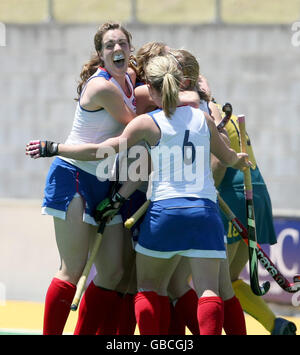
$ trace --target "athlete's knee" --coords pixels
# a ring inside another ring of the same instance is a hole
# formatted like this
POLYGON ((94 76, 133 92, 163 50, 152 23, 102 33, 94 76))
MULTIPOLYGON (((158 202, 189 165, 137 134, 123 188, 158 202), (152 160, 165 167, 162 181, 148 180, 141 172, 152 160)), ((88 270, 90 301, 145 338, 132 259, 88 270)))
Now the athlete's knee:
POLYGON ((71 270, 61 269, 56 273, 56 277, 64 281, 69 282, 75 285, 77 284, 82 274, 82 269, 75 270, 69 271, 71 270))
POLYGON ((104 272, 98 272, 94 280, 95 284, 101 287, 103 287, 109 289, 115 289, 122 279, 122 278, 124 274, 124 270, 122 267, 118 267, 113 269, 107 270, 104 272))
POLYGON ((173 284, 168 286, 168 293, 169 297, 173 300, 178 299, 181 297, 191 289, 191 287, 188 282, 184 282, 184 281, 181 283, 179 283, 175 285, 173 284))
POLYGON ((168 294, 167 289, 167 285, 166 285, 163 283, 158 282, 158 280, 156 279, 148 278, 146 279, 140 280, 138 283, 138 291, 152 291, 162 296, 167 296, 168 294))
POLYGON ((224 286, 220 288, 220 296, 224 301, 233 298, 235 294, 231 283, 228 283, 228 285, 222 285, 224 286))

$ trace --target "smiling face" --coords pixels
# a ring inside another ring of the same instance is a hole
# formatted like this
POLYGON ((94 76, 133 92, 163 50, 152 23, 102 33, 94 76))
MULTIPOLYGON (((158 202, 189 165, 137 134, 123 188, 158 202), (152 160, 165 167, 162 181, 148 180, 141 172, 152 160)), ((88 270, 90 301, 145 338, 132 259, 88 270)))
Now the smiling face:
POLYGON ((131 53, 130 48, 126 35, 119 29, 113 29, 108 31, 103 35, 102 44, 102 50, 100 56, 104 63, 105 69, 113 76, 117 77, 124 76, 127 70, 130 53, 131 53))

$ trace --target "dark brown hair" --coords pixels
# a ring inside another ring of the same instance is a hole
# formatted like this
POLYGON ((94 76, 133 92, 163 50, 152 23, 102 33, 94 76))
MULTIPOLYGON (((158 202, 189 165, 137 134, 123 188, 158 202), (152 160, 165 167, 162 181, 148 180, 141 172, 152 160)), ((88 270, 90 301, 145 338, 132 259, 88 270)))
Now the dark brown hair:
POLYGON ((194 55, 189 52, 189 51, 182 49, 176 50, 172 49, 168 52, 175 57, 177 61, 179 66, 183 73, 184 79, 188 79, 190 82, 188 87, 183 89, 189 90, 193 90, 196 86, 198 82, 199 78, 200 71, 199 64, 197 60, 194 55))

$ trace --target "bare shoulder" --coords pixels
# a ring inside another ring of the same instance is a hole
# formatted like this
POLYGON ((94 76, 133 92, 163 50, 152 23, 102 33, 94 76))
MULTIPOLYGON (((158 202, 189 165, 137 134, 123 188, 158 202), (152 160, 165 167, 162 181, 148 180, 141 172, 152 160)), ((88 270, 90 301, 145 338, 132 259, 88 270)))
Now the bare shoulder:
POLYGON ((86 94, 89 99, 90 104, 96 107, 101 107, 109 110, 114 107, 116 102, 121 103, 123 102, 123 98, 120 91, 114 83, 101 77, 97 77, 90 81, 87 86, 86 94))
POLYGON ((149 95, 149 90, 147 85, 145 84, 141 85, 140 85, 135 88, 135 94, 138 95, 149 95))
POLYGON ((151 128, 153 125, 153 120, 152 120, 150 115, 146 114, 142 114, 138 116, 133 120, 132 120, 130 124, 136 126, 134 127, 139 127, 141 130, 151 128))
POLYGON ((96 78, 95 78, 89 82, 87 88, 95 94, 93 95, 107 95, 112 94, 119 93, 119 89, 111 81, 106 79, 102 77, 98 77, 96 78))
POLYGON ((156 108, 156 104, 153 101, 150 95, 149 90, 147 85, 141 85, 135 88, 136 105, 136 108, 137 114, 140 114, 154 110, 156 108))
POLYGON ((134 135, 139 140, 143 140, 147 141, 150 145, 155 145, 159 139, 161 134, 160 130, 151 118, 151 116, 147 114, 142 114, 133 119, 126 127, 124 131, 125 132, 125 136, 127 135, 132 136, 134 135))

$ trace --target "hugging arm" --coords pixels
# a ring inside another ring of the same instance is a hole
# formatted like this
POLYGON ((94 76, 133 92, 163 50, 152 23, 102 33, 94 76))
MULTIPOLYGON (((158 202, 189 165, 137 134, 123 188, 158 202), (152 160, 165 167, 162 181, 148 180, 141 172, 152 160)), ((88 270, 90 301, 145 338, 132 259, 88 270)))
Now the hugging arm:
POLYGON ((127 149, 141 141, 145 140, 151 145, 155 144, 157 134, 155 125, 151 119, 149 119, 148 115, 141 115, 128 124, 121 135, 117 137, 110 138, 103 142, 98 144, 92 143, 80 144, 74 145, 57 143, 48 141, 30 141, 26 146, 26 154, 35 159, 42 157, 51 157, 56 155, 68 158, 85 161, 92 161, 104 159, 119 152, 127 149))
POLYGON ((249 167, 251 164, 251 162, 248 162, 248 154, 244 153, 236 153, 233 149, 229 148, 226 144, 224 140, 218 131, 216 126, 212 119, 211 119, 209 115, 205 114, 206 119, 211 135, 211 139, 210 143, 211 153, 215 155, 225 167, 232 167, 238 169, 243 169, 249 167))

